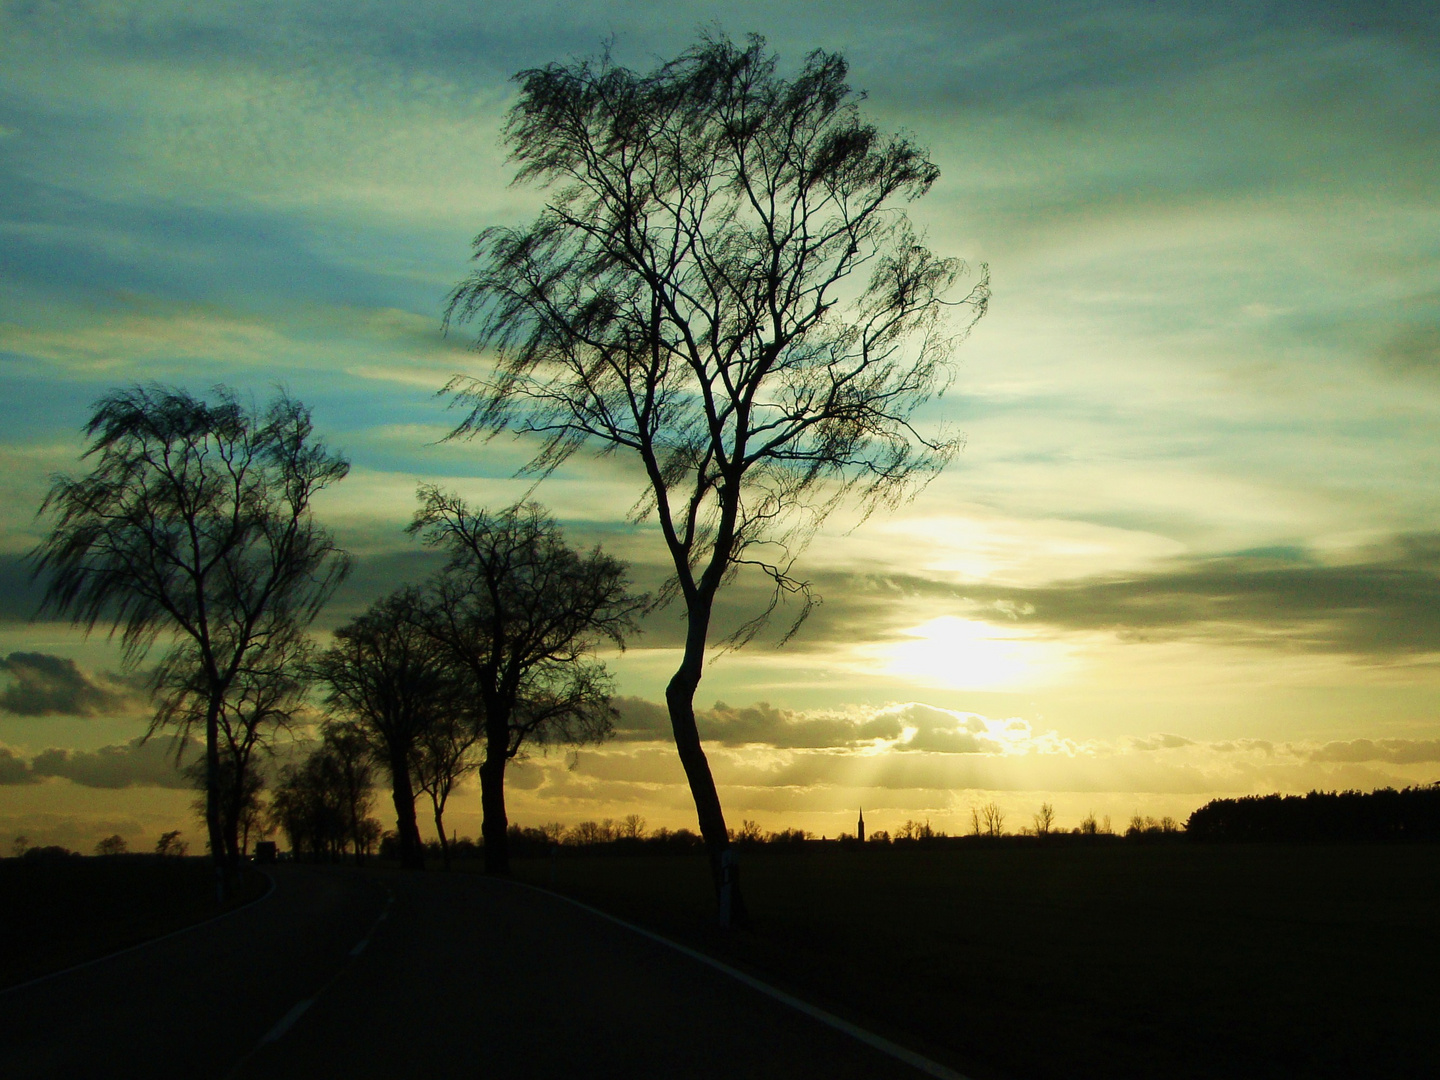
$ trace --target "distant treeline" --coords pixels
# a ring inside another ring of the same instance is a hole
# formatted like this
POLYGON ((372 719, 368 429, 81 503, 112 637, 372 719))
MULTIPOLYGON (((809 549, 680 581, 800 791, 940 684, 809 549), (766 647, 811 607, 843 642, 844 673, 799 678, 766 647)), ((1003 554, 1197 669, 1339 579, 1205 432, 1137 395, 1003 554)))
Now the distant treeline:
POLYGON ((1272 795, 1214 800, 1194 812, 1185 825, 1188 838, 1204 841, 1257 842, 1388 841, 1440 839, 1440 783, 1397 790, 1388 788, 1366 793, 1356 791, 1334 792, 1312 791, 1305 795, 1272 795))
MULTIPOLYGON (((737 849, 794 852, 859 848, 936 848, 982 844, 1006 844, 1115 842, 1122 838, 1111 831, 1108 819, 1098 824, 1092 816, 1071 832, 1054 831, 1038 836, 1032 832, 1021 835, 1004 833, 952 836, 926 822, 906 822, 892 833, 881 830, 870 833, 862 844, 854 834, 844 833, 825 837, 795 827, 767 832, 748 819, 730 836, 737 849)), ((521 858, 554 855, 655 855, 704 853, 704 838, 687 828, 646 830, 644 819, 633 814, 622 820, 584 821, 568 827, 555 822, 536 827, 509 825, 507 842, 511 854, 521 858)), ((462 860, 483 858, 483 839, 457 836, 447 844, 452 857, 462 860)), ((1162 824, 1149 819, 1147 830, 1139 818, 1143 835, 1184 836, 1169 818, 1162 824)), ((397 834, 387 831, 378 844, 381 859, 398 857, 397 834)), ((443 849, 433 840, 425 845, 428 857, 439 858, 443 849)), ((1134 822, 1128 837, 1138 836, 1134 822)))

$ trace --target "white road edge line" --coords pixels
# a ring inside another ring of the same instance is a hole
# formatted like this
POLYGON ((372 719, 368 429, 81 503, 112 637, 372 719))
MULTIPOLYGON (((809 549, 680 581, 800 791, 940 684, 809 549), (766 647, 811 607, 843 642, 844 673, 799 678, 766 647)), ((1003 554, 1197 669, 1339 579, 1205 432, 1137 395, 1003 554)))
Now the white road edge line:
POLYGON ((313 1003, 314 998, 300 1000, 272 1028, 259 1042, 262 1046, 279 1040, 295 1023, 313 1003))
POLYGON ((269 880, 269 887, 262 896, 221 914, 205 920, 96 958, 38 977, 27 982, 0 989, 0 996, 38 985, 53 979, 100 964, 115 958, 193 931, 249 910, 272 895, 276 887, 276 881, 267 871, 258 871, 269 880))
POLYGON ((772 986, 710 956, 565 895, 522 882, 511 880, 510 884, 549 895, 681 953, 730 977, 808 1016, 922 1072, 939 1080, 971 1080, 965 1075, 772 986))

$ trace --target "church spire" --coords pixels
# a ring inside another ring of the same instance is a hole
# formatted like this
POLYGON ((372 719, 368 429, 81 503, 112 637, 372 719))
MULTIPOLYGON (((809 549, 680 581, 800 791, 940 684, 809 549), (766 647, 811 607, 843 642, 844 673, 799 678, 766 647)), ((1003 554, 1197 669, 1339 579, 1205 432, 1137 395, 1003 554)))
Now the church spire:
POLYGON ((859 811, 859 817, 857 827, 857 833, 858 841, 862 843, 865 841, 865 825, 863 815, 863 805, 859 811))

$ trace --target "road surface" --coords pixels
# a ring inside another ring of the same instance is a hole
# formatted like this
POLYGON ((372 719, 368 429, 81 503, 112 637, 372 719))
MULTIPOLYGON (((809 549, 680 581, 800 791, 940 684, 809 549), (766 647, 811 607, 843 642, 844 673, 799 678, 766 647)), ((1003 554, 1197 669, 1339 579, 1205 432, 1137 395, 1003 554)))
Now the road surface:
POLYGON ((7 1079, 100 1077, 271 1078, 527 1078, 862 1078, 915 1080, 925 1074, 658 942, 546 893, 470 875, 423 874, 381 878, 345 870, 281 866, 273 895, 230 916, 51 979, 0 994, 0 1075, 7 1079))

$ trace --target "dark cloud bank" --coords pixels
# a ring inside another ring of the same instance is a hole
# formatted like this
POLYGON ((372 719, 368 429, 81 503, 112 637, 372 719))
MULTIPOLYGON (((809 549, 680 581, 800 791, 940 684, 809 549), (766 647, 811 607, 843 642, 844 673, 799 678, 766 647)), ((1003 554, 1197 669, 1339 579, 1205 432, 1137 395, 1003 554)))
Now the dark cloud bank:
POLYGON ((1339 564, 1322 564, 1302 552, 1282 550, 1195 561, 1153 574, 1028 590, 1001 598, 1033 606, 1034 613, 1023 617, 1065 629, 1110 630, 1131 636, 1198 636, 1227 638, 1237 643, 1348 653, 1377 659, 1440 652, 1440 534, 1428 533, 1398 538, 1386 545, 1365 550, 1359 559, 1339 564))
MULTIPOLYGON (((844 747, 879 739, 897 739, 903 727, 897 714, 880 714, 858 721, 839 716, 814 716, 775 707, 766 701, 738 708, 717 701, 713 708, 697 710, 697 719, 703 738, 729 746, 764 744, 786 748, 844 747)), ((634 697, 623 697, 615 700, 620 716, 615 736, 622 741, 663 741, 671 739, 670 721, 665 705, 634 697)))
MULTIPOLYGON (((1440 739, 1388 739, 1276 744, 1262 739, 1202 743, 1168 732, 1130 739, 1120 747, 1069 744, 1051 733, 1035 739, 1024 721, 988 721, 976 714, 955 712, 915 702, 888 705, 865 715, 812 714, 779 708, 764 702, 738 709, 718 701, 712 708, 696 710, 702 734, 709 743, 730 747, 765 746, 786 750, 845 751, 872 746, 876 740, 899 740, 908 728, 910 737, 891 746, 892 751, 907 754, 1002 756, 1007 754, 1006 735, 1019 735, 1030 747, 1029 757, 1063 757, 1077 760, 1126 752, 1147 755, 1170 750, 1224 755, 1245 752, 1319 763, 1349 764, 1376 763, 1398 765, 1440 762, 1440 739)), ((671 731, 665 705, 640 698, 622 696, 615 701, 619 714, 615 736, 620 743, 670 743, 671 731)))
POLYGON ((857 626, 876 637, 901 629, 895 623, 897 611, 913 619, 913 600, 954 601, 954 614, 974 615, 978 606, 993 620, 997 614, 1018 624, 1061 631, 1109 631, 1129 640, 1200 640, 1239 645, 1348 654, 1373 661, 1404 660, 1440 653, 1440 531, 1405 535, 1358 551, 1344 561, 1326 561, 1305 550, 1284 548, 1174 561, 1148 572, 1088 578, 1029 588, 943 582, 912 575, 836 575, 817 583, 825 599, 802 632, 801 647, 821 642, 854 640, 857 626))
POLYGON ((0 677, 4 684, 0 692, 0 712, 25 717, 58 715, 88 717, 131 711, 137 689, 131 682, 111 676, 93 678, 80 670, 74 660, 44 653, 16 651, 0 659, 0 677))
POLYGON ((124 744, 107 746, 94 751, 81 751, 53 748, 42 751, 27 764, 10 749, 0 745, 0 786, 36 783, 51 777, 67 779, 83 787, 110 789, 134 787, 151 787, 185 789, 193 786, 192 781, 182 773, 181 766, 198 757, 200 745, 192 740, 179 749, 172 738, 136 738, 124 744), (176 749, 181 751, 178 764, 176 749))

